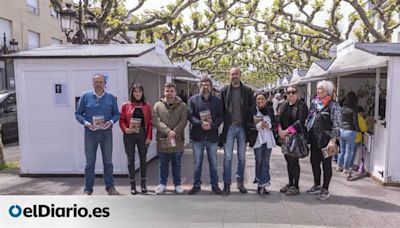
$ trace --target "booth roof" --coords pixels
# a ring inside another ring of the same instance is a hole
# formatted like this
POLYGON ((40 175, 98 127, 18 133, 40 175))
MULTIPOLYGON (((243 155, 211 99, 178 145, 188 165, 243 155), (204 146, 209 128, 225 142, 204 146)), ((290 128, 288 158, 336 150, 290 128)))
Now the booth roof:
POLYGON ((91 45, 54 45, 30 50, 2 56, 0 58, 12 58, 19 59, 26 58, 24 59, 41 58, 113 58, 138 57, 146 53, 155 49, 155 44, 93 44, 91 45))
POLYGON ((377 56, 400 56, 400 43, 355 43, 355 48, 359 49, 377 56))
POLYGON ((168 64, 162 65, 141 65, 131 64, 131 62, 128 66, 133 69, 137 69, 146 71, 160 75, 176 77, 179 77, 178 80, 184 80, 185 78, 189 81, 191 81, 199 79, 199 78, 195 73, 188 70, 183 67, 174 65, 166 65, 168 64))
POLYGON ((314 61, 319 67, 326 71, 331 65, 333 61, 331 60, 317 60, 315 61, 314 61))

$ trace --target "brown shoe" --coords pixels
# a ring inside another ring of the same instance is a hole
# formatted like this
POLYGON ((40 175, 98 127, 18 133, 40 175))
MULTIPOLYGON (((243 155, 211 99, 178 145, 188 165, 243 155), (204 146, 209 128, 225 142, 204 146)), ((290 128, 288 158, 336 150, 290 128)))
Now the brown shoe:
POLYGON ((300 194, 300 193, 299 189, 293 186, 292 185, 286 193, 286 195, 291 196, 300 194))
POLYGON ((289 190, 290 186, 288 185, 286 185, 280 189, 281 194, 282 193, 285 193, 289 190))

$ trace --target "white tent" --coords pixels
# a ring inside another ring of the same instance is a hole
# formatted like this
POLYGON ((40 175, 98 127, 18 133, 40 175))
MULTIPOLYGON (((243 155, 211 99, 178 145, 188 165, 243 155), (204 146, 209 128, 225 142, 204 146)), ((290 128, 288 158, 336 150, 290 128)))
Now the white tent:
MULTIPOLYGON (((77 103, 82 93, 92 88, 92 76, 99 72, 107 77, 107 90, 113 93, 117 98, 118 106, 121 107, 122 103, 129 99, 129 86, 131 82, 142 80, 147 98, 152 103, 158 100, 162 92, 162 86, 165 81, 165 76, 160 74, 150 76, 147 71, 136 72, 132 74, 129 64, 159 66, 172 65, 162 48, 155 44, 112 44, 108 45, 63 45, 40 48, 5 56, 14 59, 17 99, 19 135, 21 155, 21 175, 44 174, 83 174, 85 162, 84 151, 84 134, 83 126, 76 121, 74 115, 77 103), (61 88, 60 92, 56 92, 55 87, 61 88)), ((113 161, 115 174, 127 174, 127 164, 122 139, 122 133, 117 123, 113 128, 113 161)), ((156 145, 154 136, 148 151, 148 160, 156 156, 156 145)), ((99 150, 96 165, 96 173, 102 173, 102 163, 99 150)), ((136 167, 139 167, 139 159, 137 159, 136 167)))
POLYGON ((365 89, 360 84, 371 80, 374 92, 371 98, 375 98, 374 105, 373 116, 376 122, 373 128, 373 134, 366 138, 366 143, 368 147, 367 160, 367 169, 373 178, 385 184, 396 184, 400 183, 400 167, 398 163, 400 156, 398 149, 400 145, 398 138, 400 134, 400 120, 397 116, 400 111, 400 107, 397 102, 400 98, 400 91, 397 86, 400 85, 400 77, 397 76, 400 71, 400 43, 355 43, 350 41, 346 41, 338 46, 338 52, 337 57, 327 71, 329 77, 337 77, 337 91, 352 84, 360 88, 356 93, 365 94, 365 89), (384 104, 382 99, 385 99, 384 104))

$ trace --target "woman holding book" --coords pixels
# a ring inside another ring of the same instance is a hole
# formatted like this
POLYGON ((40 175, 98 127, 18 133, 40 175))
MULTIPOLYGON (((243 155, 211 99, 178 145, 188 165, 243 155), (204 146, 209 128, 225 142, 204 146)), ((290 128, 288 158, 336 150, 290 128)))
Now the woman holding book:
POLYGON ((125 102, 121 108, 120 127, 124 134, 123 138, 125 150, 127 155, 129 175, 131 188, 131 194, 134 195, 137 193, 135 179, 135 147, 137 147, 140 161, 141 185, 141 189, 142 193, 147 193, 146 180, 146 167, 147 163, 146 159, 147 155, 147 148, 152 139, 152 130, 153 126, 152 119, 151 107, 145 100, 145 98, 143 86, 134 83, 131 87, 130 101, 125 102))
MULTIPOLYGON (((286 93, 288 97, 287 101, 282 105, 282 109, 279 115, 278 119, 279 123, 278 128, 278 133, 282 141, 286 142, 284 139, 289 135, 298 133, 303 134, 307 132, 304 125, 308 114, 308 109, 306 105, 303 101, 299 99, 298 95, 298 91, 296 86, 290 86, 286 88, 286 93)), ((284 156, 287 163, 287 168, 289 181, 288 184, 281 188, 280 192, 290 196, 293 195, 297 195, 300 193, 299 189, 300 167, 299 162, 299 158, 291 156, 291 155, 284 153, 284 156)), ((282 151, 287 147, 282 144, 282 151)))
POLYGON ((341 118, 341 109, 339 105, 332 97, 334 89, 334 84, 330 81, 322 80, 317 83, 317 96, 311 101, 309 113, 306 124, 307 130, 309 131, 311 148, 311 155, 310 159, 314 178, 314 185, 306 192, 309 194, 318 194, 317 198, 321 200, 325 200, 330 197, 329 186, 332 175, 332 155, 338 152, 336 142, 339 136, 339 130, 341 118), (323 174, 323 184, 321 187, 321 164, 322 162, 323 174))
POLYGON ((269 165, 272 148, 276 146, 274 136, 272 131, 275 127, 276 123, 273 109, 269 106, 267 106, 267 97, 262 93, 256 93, 256 105, 252 107, 249 111, 249 116, 248 123, 250 128, 249 139, 249 146, 254 148, 255 157, 256 163, 256 180, 258 177, 258 186, 257 190, 258 194, 263 195, 269 194, 265 187, 270 186, 270 167, 269 165))

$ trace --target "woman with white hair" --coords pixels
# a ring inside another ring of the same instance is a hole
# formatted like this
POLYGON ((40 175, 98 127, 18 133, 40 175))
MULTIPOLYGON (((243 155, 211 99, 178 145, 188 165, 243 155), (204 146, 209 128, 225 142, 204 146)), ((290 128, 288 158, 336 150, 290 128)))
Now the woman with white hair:
POLYGON ((308 119, 307 120, 306 126, 310 136, 311 152, 310 160, 311 162, 314 179, 314 185, 306 192, 309 194, 318 194, 318 199, 325 200, 330 196, 329 190, 329 185, 332 175, 332 156, 337 150, 336 142, 339 136, 339 131, 341 115, 339 104, 332 98, 334 87, 333 83, 330 81, 322 80, 317 83, 317 95, 311 102, 308 119), (323 184, 321 187, 321 162, 323 169, 323 184))

